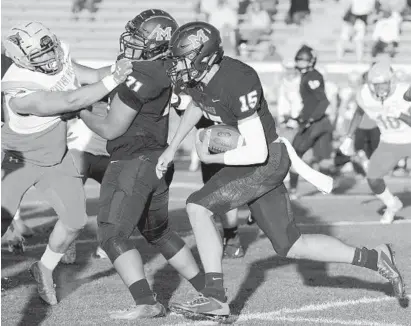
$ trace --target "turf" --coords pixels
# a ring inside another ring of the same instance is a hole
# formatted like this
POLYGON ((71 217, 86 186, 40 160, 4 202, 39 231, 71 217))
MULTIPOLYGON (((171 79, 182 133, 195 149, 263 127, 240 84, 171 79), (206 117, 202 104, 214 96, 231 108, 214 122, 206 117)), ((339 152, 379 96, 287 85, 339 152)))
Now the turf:
MULTIPOLYGON (((224 260, 225 282, 233 315, 224 323, 239 325, 411 325, 411 309, 407 307, 407 302, 399 302, 391 296, 391 287, 384 279, 374 272, 349 265, 327 264, 286 259, 276 256, 268 240, 255 225, 249 226, 244 224, 248 212, 242 208, 240 215, 243 224, 240 229, 241 238, 246 250, 246 257, 236 260, 224 260)), ((56 218, 54 213, 38 196, 34 191, 30 191, 23 201, 22 214, 27 224, 35 228, 37 234, 27 242, 25 255, 15 255, 8 252, 6 247, 2 251, 2 277, 8 278, 3 281, 1 319, 2 325, 51 325, 55 326, 90 325, 210 325, 215 323, 207 321, 193 321, 177 315, 168 315, 163 318, 130 322, 117 322, 109 319, 109 312, 127 308, 132 305, 132 298, 108 260, 99 260, 91 257, 97 245, 95 238, 95 219, 99 187, 96 183, 88 182, 86 188, 88 199, 87 204, 90 220, 77 245, 77 263, 69 266, 59 265, 55 272, 59 304, 53 307, 47 306, 38 298, 34 284, 27 270, 32 263, 40 258, 45 248, 49 232, 56 218)), ((293 203, 296 218, 304 233, 320 233, 333 235, 353 245, 370 247, 383 243, 393 243, 398 265, 406 281, 411 279, 411 178, 389 178, 388 183, 395 193, 404 201, 405 207, 401 212, 399 221, 387 226, 377 224, 383 207, 370 193, 364 180, 347 177, 342 180, 335 195, 319 195, 312 187, 303 183, 301 188, 304 195, 300 200, 293 203)), ((172 300, 188 300, 197 295, 188 282, 180 277, 137 233, 133 238, 144 259, 146 273, 159 301, 166 305, 172 300)), ((186 164, 181 163, 175 176, 171 192, 170 216, 173 226, 191 247, 198 261, 199 257, 184 208, 184 199, 199 186, 199 172, 186 172, 186 164)))

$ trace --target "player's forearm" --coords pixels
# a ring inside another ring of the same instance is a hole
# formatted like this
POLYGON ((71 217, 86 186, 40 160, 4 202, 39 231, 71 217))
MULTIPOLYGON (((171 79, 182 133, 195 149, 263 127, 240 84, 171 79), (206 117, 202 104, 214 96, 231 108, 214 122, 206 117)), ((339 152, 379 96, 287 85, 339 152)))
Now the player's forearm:
POLYGON ((82 110, 79 114, 84 123, 86 124, 88 128, 97 134, 101 137, 108 140, 114 139, 115 137, 112 132, 112 128, 107 122, 107 121, 106 117, 94 114, 91 112, 87 110, 82 110))
POLYGON ((308 118, 311 119, 315 121, 321 118, 325 113, 330 104, 330 103, 327 98, 326 98, 319 102, 317 106, 313 112, 311 117, 308 118))
POLYGON ((202 112, 201 109, 194 105, 190 105, 185 111, 185 112, 181 119, 180 123, 174 136, 170 143, 169 147, 176 151, 181 142, 184 140, 187 135, 194 127, 198 123, 202 116, 202 112))
POLYGON ((362 119, 364 114, 362 110, 359 108, 357 108, 352 119, 350 123, 349 129, 346 136, 352 138, 362 119))
POLYGON ((402 121, 411 127, 411 115, 406 115, 408 114, 401 113, 401 114, 398 119, 402 121))

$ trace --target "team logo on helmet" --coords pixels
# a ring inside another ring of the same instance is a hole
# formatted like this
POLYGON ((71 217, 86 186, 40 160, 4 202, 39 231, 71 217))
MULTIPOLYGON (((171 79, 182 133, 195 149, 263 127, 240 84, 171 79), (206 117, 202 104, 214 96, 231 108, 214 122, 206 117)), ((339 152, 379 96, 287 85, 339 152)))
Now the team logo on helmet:
POLYGON ((163 29, 160 24, 158 24, 148 37, 148 39, 154 39, 157 41, 168 41, 171 39, 172 29, 170 26, 163 29))
POLYGON ((20 46, 22 39, 19 33, 18 32, 14 35, 12 35, 7 38, 9 41, 17 45, 18 46, 20 46))
POLYGON ((193 34, 189 35, 188 38, 194 48, 196 48, 208 41, 209 41, 209 37, 206 35, 204 30, 203 29, 199 29, 195 35, 193 34))

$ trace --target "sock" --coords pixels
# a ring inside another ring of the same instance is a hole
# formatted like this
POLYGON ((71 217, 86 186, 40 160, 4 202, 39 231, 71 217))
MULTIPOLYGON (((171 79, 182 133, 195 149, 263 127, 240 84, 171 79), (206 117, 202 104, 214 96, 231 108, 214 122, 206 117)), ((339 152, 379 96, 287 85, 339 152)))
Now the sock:
POLYGON ((224 239, 231 239, 235 237, 238 233, 238 227, 236 226, 237 227, 229 228, 225 228, 223 229, 224 235, 224 239))
POLYGON ((355 249, 354 257, 352 263, 354 265, 371 269, 372 270, 377 271, 378 269, 377 265, 378 259, 378 255, 377 251, 373 249, 371 250, 368 249, 364 247, 362 249, 358 248, 355 249))
POLYGON ((385 190, 380 194, 376 194, 376 197, 380 199, 387 207, 391 206, 394 204, 395 198, 392 193, 387 189, 389 188, 385 188, 385 190))
POLYGON ((192 278, 188 280, 196 290, 197 291, 199 292, 204 289, 205 285, 205 274, 200 271, 197 275, 192 278))
POLYGON ((221 273, 206 273, 205 276, 205 287, 201 292, 204 296, 208 297, 212 297, 222 302, 226 302, 227 301, 227 297, 225 295, 225 291, 223 285, 223 274, 221 273))
POLYGON ((43 265, 43 266, 52 271, 53 271, 60 261, 64 254, 62 253, 57 253, 51 250, 49 246, 48 244, 46 250, 40 260, 43 265))
POLYGON ((146 279, 142 279, 138 281, 137 281, 129 286, 129 290, 132 296, 135 301, 136 305, 154 305, 156 302, 154 295, 146 279))

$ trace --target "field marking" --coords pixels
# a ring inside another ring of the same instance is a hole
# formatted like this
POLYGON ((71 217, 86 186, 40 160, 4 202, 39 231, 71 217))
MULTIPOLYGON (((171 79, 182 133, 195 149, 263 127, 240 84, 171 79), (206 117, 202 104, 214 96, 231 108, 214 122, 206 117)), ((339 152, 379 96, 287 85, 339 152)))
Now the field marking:
MULTIPOLYGON (((348 325, 371 326, 403 326, 402 324, 388 323, 381 323, 373 321, 362 320, 344 320, 332 318, 310 318, 294 316, 288 316, 291 314, 321 311, 362 304, 370 304, 398 300, 393 297, 365 298, 366 297, 355 300, 348 300, 306 305, 299 308, 283 308, 275 311, 264 313, 259 313, 241 314, 235 322, 237 323, 246 322, 252 320, 284 321, 297 322, 307 322, 319 324, 339 324, 348 325)), ((212 321, 200 321, 196 322, 190 321, 192 322, 186 322, 175 324, 167 324, 166 326, 215 325, 219 323, 212 321)))

